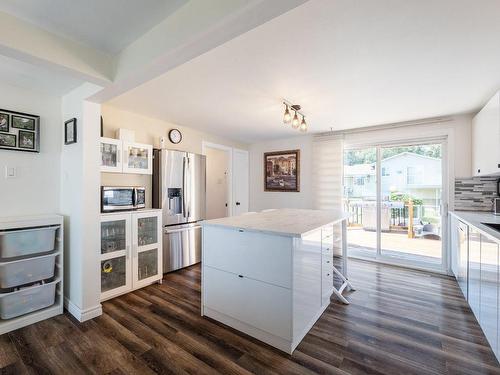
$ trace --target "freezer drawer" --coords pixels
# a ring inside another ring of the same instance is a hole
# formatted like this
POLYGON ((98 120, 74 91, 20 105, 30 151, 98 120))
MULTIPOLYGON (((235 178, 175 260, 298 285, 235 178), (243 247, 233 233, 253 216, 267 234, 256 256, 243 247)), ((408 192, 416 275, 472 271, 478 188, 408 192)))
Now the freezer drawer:
POLYGON ((163 272, 165 273, 192 265, 201 261, 201 227, 197 224, 184 224, 186 225, 168 227, 164 228, 163 237, 163 272))
POLYGON ((51 252, 55 249, 55 241, 56 231, 60 226, 49 226, 51 227, 30 228, 18 230, 8 230, 0 232, 0 260, 12 260, 13 258, 17 258, 38 255, 51 252))
POLYGON ((50 254, 48 255, 39 257, 24 259, 6 263, 0 263, 0 288, 4 289, 11 288, 51 278, 54 276, 55 266, 55 261, 57 254, 50 254))

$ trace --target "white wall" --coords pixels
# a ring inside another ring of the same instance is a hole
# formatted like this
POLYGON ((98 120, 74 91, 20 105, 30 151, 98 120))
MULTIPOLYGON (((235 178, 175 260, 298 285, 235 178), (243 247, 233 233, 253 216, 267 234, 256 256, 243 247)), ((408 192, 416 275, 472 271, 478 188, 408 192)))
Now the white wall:
POLYGON ((225 204, 229 204, 228 189, 228 181, 229 155, 227 151, 207 147, 205 148, 206 162, 206 219, 212 219, 226 217, 228 209, 225 204))
POLYGON ((100 281, 99 246, 100 228, 99 222, 100 212, 100 197, 99 193, 100 179, 99 147, 100 131, 100 105, 88 102, 84 100, 98 90, 97 86, 90 84, 84 84, 62 97, 62 116, 64 120, 75 117, 77 121, 77 143, 64 146, 61 155, 61 212, 65 218, 65 304, 69 311, 78 319, 82 321, 95 317, 102 313, 100 302, 100 281))
POLYGON ((47 213, 59 213, 59 197, 60 189, 59 182, 61 145, 62 141, 61 134, 62 125, 60 108, 61 102, 60 98, 50 96, 44 93, 24 89, 0 83, 0 105, 2 109, 40 115, 40 153, 34 153, 4 150, 0 150, 0 216, 11 216, 47 213), (13 179, 5 179, 5 166, 17 167, 17 177, 13 179))
POLYGON ((269 208, 313 208, 312 183, 312 135, 304 135, 296 137, 253 144, 249 148, 250 180, 250 211, 257 211, 269 208), (300 149, 300 192, 264 192, 264 163, 263 156, 265 152, 289 150, 295 149, 300 149))
MULTIPOLYGON (((170 129, 175 128, 179 129, 183 135, 182 143, 175 145, 169 142, 167 148, 172 149, 197 153, 202 155, 202 142, 204 141, 242 149, 248 149, 248 145, 215 135, 198 131, 191 128, 170 123, 157 119, 148 117, 131 112, 121 110, 108 105, 103 105, 101 110, 104 126, 104 137, 115 138, 115 131, 120 128, 130 129, 135 131, 135 141, 142 143, 150 144, 159 149, 159 136, 167 136, 170 129)), ((151 193, 152 181, 151 176, 145 175, 122 174, 112 173, 101 173, 101 184, 107 186, 146 186, 146 206, 151 208, 152 200, 151 193)))
MULTIPOLYGON (((314 204, 312 182, 312 176, 313 162, 312 153, 314 145, 312 135, 306 135, 297 137, 258 143, 250 145, 250 210, 254 211, 269 208, 313 208, 314 204), (270 151, 290 150, 291 149, 301 149, 300 193, 292 193, 264 192, 263 169, 263 153, 270 151)), ((449 206, 453 207, 455 177, 463 177, 470 176, 471 166, 471 115, 450 116, 451 120, 446 122, 424 125, 416 125, 387 129, 382 129, 346 134, 344 138, 344 144, 357 145, 372 143, 447 136, 448 140, 448 190, 450 199, 449 206)))

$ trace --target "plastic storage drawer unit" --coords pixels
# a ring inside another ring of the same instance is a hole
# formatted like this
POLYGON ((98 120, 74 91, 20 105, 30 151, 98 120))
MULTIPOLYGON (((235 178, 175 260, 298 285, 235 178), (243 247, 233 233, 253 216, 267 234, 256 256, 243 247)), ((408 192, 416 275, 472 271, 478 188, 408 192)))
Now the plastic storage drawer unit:
POLYGON ((0 231, 0 260, 6 261, 10 259, 37 255, 50 252, 55 249, 55 239, 56 231, 60 226, 50 226, 48 227, 32 228, 16 230, 10 230, 0 231))
POLYGON ((0 263, 0 289, 11 288, 39 281, 51 278, 54 276, 55 266, 55 261, 57 254, 51 254, 43 256, 13 261, 5 263, 0 263))
POLYGON ((55 290, 58 280, 52 282, 40 285, 37 285, 25 288, 9 293, 0 294, 0 319, 10 319, 54 305, 55 297, 55 290))

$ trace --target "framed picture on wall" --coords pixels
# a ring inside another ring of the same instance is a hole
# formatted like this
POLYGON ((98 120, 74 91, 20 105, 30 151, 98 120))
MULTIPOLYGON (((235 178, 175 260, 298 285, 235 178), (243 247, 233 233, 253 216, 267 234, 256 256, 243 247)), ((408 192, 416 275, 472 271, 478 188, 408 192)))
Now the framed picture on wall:
POLYGON ((34 131, 35 131, 36 126, 34 118, 17 115, 12 115, 12 128, 34 131))
POLYGON ((40 152, 40 117, 36 115, 0 109, 0 149, 13 151, 36 152, 40 152))
POLYGON ((15 148, 16 146, 16 135, 12 134, 6 134, 0 133, 0 148, 15 148))
POLYGON ((264 153, 264 191, 289 192, 300 192, 300 150, 288 150, 286 151, 268 152, 264 153))
POLYGON ((33 150, 35 147, 35 133, 33 132, 20 130, 18 136, 19 142, 18 146, 19 148, 33 150))
POLYGON ((65 131, 64 130, 65 138, 65 142, 64 140, 65 145, 67 145, 72 144, 77 142, 77 119, 75 118, 71 118, 73 119, 68 120, 64 123, 64 127, 65 131))
POLYGON ((10 115, 7 113, 0 112, 0 132, 9 132, 10 124, 10 115))

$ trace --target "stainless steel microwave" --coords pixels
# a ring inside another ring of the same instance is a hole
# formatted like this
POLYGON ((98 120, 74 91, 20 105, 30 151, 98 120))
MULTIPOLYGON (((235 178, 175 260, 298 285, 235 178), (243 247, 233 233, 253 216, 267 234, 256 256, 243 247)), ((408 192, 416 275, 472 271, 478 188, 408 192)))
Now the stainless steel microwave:
POLYGON ((141 208, 145 208, 145 187, 121 187, 101 186, 101 212, 109 212, 118 211, 133 210, 141 208))

